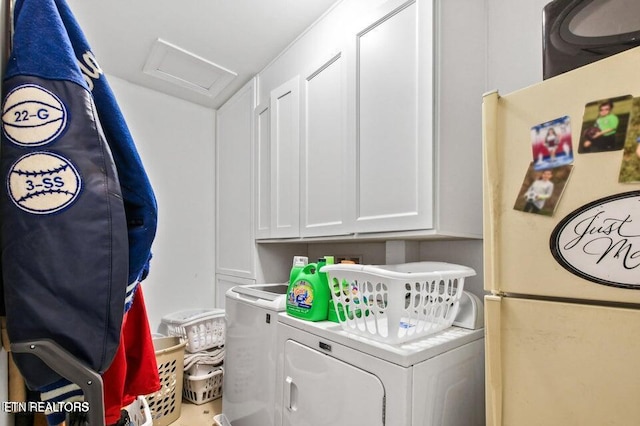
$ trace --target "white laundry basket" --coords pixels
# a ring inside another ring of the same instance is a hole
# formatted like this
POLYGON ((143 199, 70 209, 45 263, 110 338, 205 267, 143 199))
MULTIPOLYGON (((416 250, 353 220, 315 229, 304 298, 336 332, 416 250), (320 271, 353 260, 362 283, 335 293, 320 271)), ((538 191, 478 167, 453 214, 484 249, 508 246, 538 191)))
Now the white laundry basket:
POLYGON ((169 336, 176 336, 186 343, 186 351, 193 353, 224 345, 225 335, 224 310, 220 309, 194 309, 190 310, 178 311, 162 317, 161 321, 167 328, 169 336))
POLYGON ((139 396, 135 401, 125 408, 127 410, 132 426, 152 426, 152 418, 150 410, 147 402, 145 396, 139 396))
POLYGON ((437 332, 451 326, 458 312, 460 299, 463 292, 465 278, 475 275, 475 270, 465 266, 440 262, 416 262, 403 264, 375 266, 371 265, 341 264, 324 266, 320 271, 327 273, 332 298, 339 322, 345 331, 386 343, 400 343, 437 332))
POLYGON ((218 398, 222 397, 223 368, 207 364, 198 364, 196 363, 184 372, 183 398, 197 405, 199 405, 218 398))
POLYGON ((161 387, 158 391, 145 396, 151 413, 152 422, 154 426, 166 426, 174 422, 180 417, 182 400, 182 394, 184 367, 184 355, 186 342, 181 342, 179 337, 175 336, 159 338, 153 340, 161 387))

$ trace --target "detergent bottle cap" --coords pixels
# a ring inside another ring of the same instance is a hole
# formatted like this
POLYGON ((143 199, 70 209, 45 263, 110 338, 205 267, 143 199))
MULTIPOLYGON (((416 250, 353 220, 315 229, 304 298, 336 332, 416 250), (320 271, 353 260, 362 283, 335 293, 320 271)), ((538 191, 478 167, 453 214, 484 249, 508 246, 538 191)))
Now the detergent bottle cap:
POLYGON ((320 269, 324 266, 326 265, 326 259, 324 258, 319 258, 316 265, 317 265, 317 271, 320 272, 320 269))

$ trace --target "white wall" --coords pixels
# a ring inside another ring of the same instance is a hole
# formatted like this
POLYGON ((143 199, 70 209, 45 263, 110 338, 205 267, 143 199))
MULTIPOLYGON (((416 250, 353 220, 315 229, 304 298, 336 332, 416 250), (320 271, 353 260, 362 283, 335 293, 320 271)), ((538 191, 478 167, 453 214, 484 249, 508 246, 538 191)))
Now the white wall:
POLYGON ((199 307, 210 308, 214 306, 214 164, 215 111, 195 104, 138 86, 112 76, 107 76, 135 141, 157 197, 159 209, 158 231, 153 247, 150 275, 143 283, 144 294, 152 331, 157 330, 162 316, 179 310, 199 307))
POLYGON ((487 0, 488 56, 488 90, 497 89, 502 95, 528 86, 542 80, 542 36, 542 9, 550 0, 487 0))

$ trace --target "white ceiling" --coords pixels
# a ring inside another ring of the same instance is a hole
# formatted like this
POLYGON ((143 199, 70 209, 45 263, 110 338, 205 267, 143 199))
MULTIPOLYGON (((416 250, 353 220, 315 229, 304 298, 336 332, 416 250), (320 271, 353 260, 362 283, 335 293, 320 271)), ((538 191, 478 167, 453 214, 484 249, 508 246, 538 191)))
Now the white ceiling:
POLYGON ((261 70, 299 35, 333 5, 336 0, 108 0, 66 0, 83 30, 101 67, 107 74, 208 107, 217 108, 254 75, 261 70), (143 68, 152 49, 158 38, 201 59, 237 74, 224 89, 214 96, 143 72, 143 68))

